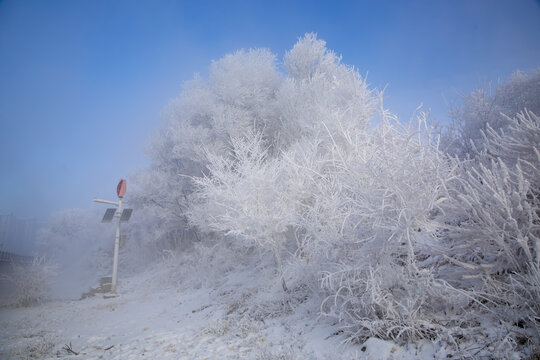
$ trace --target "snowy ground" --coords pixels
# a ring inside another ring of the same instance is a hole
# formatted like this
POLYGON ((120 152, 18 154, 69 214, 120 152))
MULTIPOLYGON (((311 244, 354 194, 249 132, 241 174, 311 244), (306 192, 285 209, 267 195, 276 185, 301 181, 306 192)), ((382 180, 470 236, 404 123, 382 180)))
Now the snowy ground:
POLYGON ((299 306, 287 313, 279 316, 260 317, 243 314, 242 293, 245 289, 242 284, 251 273, 229 273, 217 287, 197 286, 188 289, 175 286, 163 287, 164 267, 127 279, 120 283, 118 296, 112 298, 101 294, 82 300, 54 301, 31 308, 0 308, 0 359, 9 359, 242 359, 396 359, 443 358, 446 354, 436 351, 429 343, 422 347, 406 349, 377 339, 370 339, 359 345, 343 344, 343 338, 336 334, 337 328, 323 321, 315 321, 316 315, 310 313, 311 305, 299 306), (77 355, 65 349, 69 346, 77 355))

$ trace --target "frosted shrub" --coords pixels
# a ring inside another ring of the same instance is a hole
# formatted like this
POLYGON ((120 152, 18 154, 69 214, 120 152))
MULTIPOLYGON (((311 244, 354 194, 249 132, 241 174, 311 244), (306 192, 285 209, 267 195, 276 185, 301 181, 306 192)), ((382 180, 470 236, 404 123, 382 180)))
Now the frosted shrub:
POLYGON ((518 71, 511 76, 507 82, 499 84, 493 92, 488 89, 480 89, 473 91, 470 95, 464 96, 462 105, 451 110, 452 123, 449 130, 443 137, 444 148, 450 152, 461 157, 474 156, 475 148, 484 150, 483 134, 489 126, 497 132, 507 127, 510 119, 520 112, 526 109, 537 114, 540 112, 540 70, 536 70, 529 75, 518 71))
POLYGON ((447 215, 455 219, 461 219, 451 230, 451 237, 455 245, 449 251, 458 258, 467 260, 478 265, 473 269, 481 269, 485 274, 505 273, 511 271, 521 272, 533 265, 537 267, 540 263, 539 200, 540 187, 537 179, 540 166, 539 146, 540 142, 540 118, 530 112, 516 116, 507 131, 496 132, 491 129, 486 137, 487 151, 478 155, 479 164, 462 163, 463 173, 460 178, 456 178, 453 188, 452 201, 446 204, 447 215))
POLYGON ((459 181, 458 193, 453 196, 447 210, 454 210, 454 214, 463 216, 463 220, 453 227, 450 235, 455 244, 449 251, 448 255, 452 254, 468 263, 476 263, 470 269, 480 270, 484 273, 492 274, 510 271, 523 271, 528 264, 538 264, 538 235, 537 231, 538 213, 538 201, 532 197, 529 183, 524 179, 522 170, 517 166, 513 169, 507 167, 501 159, 492 161, 490 168, 482 164, 467 170, 459 181))
POLYGON ((13 264, 13 273, 8 276, 8 279, 14 286, 12 301, 16 306, 27 307, 37 304, 45 300, 49 294, 50 288, 57 273, 57 265, 44 257, 35 257, 29 264, 13 264))
MULTIPOLYGON (((451 169, 430 139, 430 128, 424 120, 419 121, 417 127, 399 125, 385 115, 377 127, 369 130, 327 133, 334 145, 319 155, 318 161, 307 163, 294 163, 300 168, 309 168, 312 198, 304 204, 305 208, 301 218, 304 231, 302 250, 305 257, 328 264, 321 283, 329 295, 322 307, 323 312, 342 321, 351 338, 373 335, 398 339, 411 339, 430 336, 441 327, 432 322, 432 314, 438 310, 443 293, 434 289, 432 265, 426 261, 430 254, 428 246, 432 243, 436 225, 433 216, 445 193, 445 183, 451 175, 451 169)), ((307 158, 296 154, 297 159, 307 158)))
MULTIPOLYGON (((476 154, 477 161, 461 163, 462 175, 454 180, 450 188, 451 197, 444 207, 446 217, 449 221, 445 255, 458 270, 462 277, 453 279, 457 287, 464 288, 482 303, 488 302, 490 310, 500 308, 497 319, 513 329, 515 336, 539 340, 538 326, 540 315, 537 295, 540 291, 538 278, 540 259, 540 189, 538 180, 540 137, 540 119, 532 112, 525 112, 510 120, 508 128, 497 132, 490 128, 485 136, 486 150, 476 154)), ((480 315, 485 309, 479 308, 476 313, 480 315)), ((538 340, 531 342, 538 346, 538 340)))
POLYGON ((53 352, 56 345, 56 340, 53 335, 40 333, 39 335, 29 334, 24 336, 24 341, 16 345, 10 350, 7 359, 22 359, 29 360, 36 359, 53 358, 53 352))
POLYGON ((536 192, 540 189, 540 157, 539 149, 540 129, 540 121, 538 115, 528 110, 517 114, 512 118, 505 116, 508 124, 506 129, 496 131, 488 124, 486 131, 483 135, 486 152, 482 154, 482 158, 488 161, 494 158, 501 159, 507 166, 512 167, 519 166, 522 173, 525 179, 536 192))
POLYGON ((293 223, 293 215, 290 194, 285 187, 286 183, 280 179, 286 174, 277 160, 267 160, 267 152, 262 146, 262 134, 254 134, 249 140, 240 138, 232 139, 231 157, 225 157, 209 154, 209 176, 194 179, 200 199, 211 206, 203 207, 205 213, 196 215, 197 208, 192 214, 193 221, 201 227, 207 227, 211 230, 245 242, 247 246, 255 245, 274 254, 280 274, 282 264, 281 255, 289 226, 293 223))

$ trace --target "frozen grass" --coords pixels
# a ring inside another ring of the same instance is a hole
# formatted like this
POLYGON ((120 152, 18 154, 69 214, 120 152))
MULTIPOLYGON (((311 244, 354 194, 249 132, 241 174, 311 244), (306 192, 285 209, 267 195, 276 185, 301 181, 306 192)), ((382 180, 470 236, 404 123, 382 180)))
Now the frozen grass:
POLYGON ((55 279, 57 272, 58 266, 50 260, 44 257, 34 257, 30 263, 12 264, 13 268, 10 273, 4 275, 5 279, 12 284, 11 290, 7 302, 12 305, 22 307, 29 307, 40 303, 47 299, 50 294, 51 287, 55 279))
MULTIPOLYGON (((324 341, 321 335, 331 332, 327 325, 313 323, 304 309, 298 308, 296 312, 281 313, 276 311, 273 317, 262 318, 261 308, 270 303, 261 292, 269 290, 264 286, 244 289, 243 285, 260 276, 276 276, 276 274, 264 274, 264 270, 246 266, 218 275, 215 281, 221 285, 208 287, 186 277, 174 287, 162 288, 161 280, 175 275, 175 264, 169 266, 157 266, 129 279, 122 279, 118 297, 106 299, 99 295, 78 301, 52 302, 26 309, 10 308, 1 309, 0 358, 12 359, 27 358, 53 359, 59 356, 63 358, 92 359, 101 357, 109 359, 136 359, 143 357, 165 359, 201 359, 205 358, 234 359, 261 359, 272 358, 295 359, 332 359, 333 348, 340 348, 345 355, 338 358, 351 358, 347 354, 354 351, 340 345, 340 340, 332 337, 324 341), (327 357, 319 354, 310 345, 320 345, 319 340, 326 344, 327 357), (71 344, 71 348, 80 355, 68 354, 64 348, 66 344, 71 344)), ((194 266, 193 271, 200 270, 204 265, 194 266)), ((189 254, 178 254, 177 260, 189 254)))

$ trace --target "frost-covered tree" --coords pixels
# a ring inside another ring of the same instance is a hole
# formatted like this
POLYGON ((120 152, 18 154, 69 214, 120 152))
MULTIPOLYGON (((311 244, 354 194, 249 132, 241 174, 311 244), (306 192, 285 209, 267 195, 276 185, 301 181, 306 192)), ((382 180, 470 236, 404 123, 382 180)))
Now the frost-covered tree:
MULTIPOLYGON (((478 92, 466 98, 453 134, 445 134, 445 140, 453 139, 455 158, 440 150, 439 139, 423 113, 415 123, 403 124, 382 106, 381 94, 369 88, 356 69, 341 63, 341 59, 313 34, 306 34, 285 55, 282 68, 268 50, 239 51, 212 63, 208 79, 194 78, 165 112, 166 123, 151 145, 152 169, 139 175, 135 200, 148 222, 138 232, 149 241, 177 247, 187 228, 199 245, 221 243, 219 249, 249 249, 237 254, 272 254, 284 291, 276 299, 302 292, 298 299, 319 298, 321 314, 336 318, 351 341, 371 336, 407 341, 423 338, 446 341, 457 349, 468 335, 485 344, 484 318, 494 322, 496 309, 514 309, 512 315, 494 327, 499 337, 505 326, 526 328, 523 333, 529 335, 538 322, 538 308, 534 300, 538 293, 538 117, 529 111, 512 120, 499 113, 513 114, 525 106, 534 109, 539 75, 516 75, 506 84, 500 86, 492 97, 478 92)), ((509 335, 496 341, 520 342, 516 336, 509 335)), ((196 246, 200 251, 212 251, 213 247, 196 246)))
POLYGON ((425 337, 438 331, 437 323, 426 321, 426 314, 439 308, 443 292, 433 290, 434 272, 424 262, 429 255, 426 249, 436 230, 433 215, 445 193, 445 182, 453 171, 443 154, 438 151, 431 127, 425 119, 408 126, 401 125, 387 112, 378 113, 379 99, 376 92, 370 89, 355 69, 340 63, 340 59, 313 35, 306 35, 286 54, 284 64, 286 72, 276 94, 276 136, 273 141, 255 128, 252 134, 231 138, 225 151, 206 150, 207 170, 204 177, 193 178, 196 188, 190 214, 191 223, 207 232, 213 231, 273 252, 280 266, 286 269, 280 274, 296 285, 303 274, 287 272, 289 264, 319 271, 324 274, 322 293, 328 298, 323 309, 327 315, 335 316, 346 324, 352 338, 368 334, 397 338, 425 337), (369 277, 368 273, 378 273, 378 277, 369 277), (367 292, 376 287, 378 292, 367 292))
MULTIPOLYGON (((150 152, 153 159, 152 169, 138 176, 136 180, 140 188, 134 199, 158 224, 159 237, 169 240, 176 237, 177 229, 190 226, 185 216, 189 204, 202 204, 193 193, 193 178, 209 175, 209 160, 221 157, 226 161, 237 161, 231 142, 250 138, 255 134, 260 134, 261 146, 267 154, 265 159, 274 159, 301 138, 314 136, 327 128, 365 126, 376 106, 376 101, 365 83, 354 69, 341 64, 339 59, 333 52, 326 50, 324 41, 319 40, 312 34, 307 34, 285 57, 284 66, 287 74, 280 73, 276 64, 275 56, 266 50, 239 51, 212 63, 208 80, 204 80, 199 77, 185 85, 181 95, 165 112, 166 124, 152 143, 150 152), (323 121, 330 112, 339 120, 327 124, 323 121)), ((204 230, 204 222, 193 219, 192 223, 197 223, 199 230, 204 230)), ((190 214, 197 213, 196 209, 191 209, 190 214)))
POLYGON ((285 56, 284 66, 286 71, 274 92, 275 96, 259 105, 269 111, 256 111, 268 115, 262 127, 258 126, 260 117, 252 116, 252 129, 229 122, 237 131, 227 130, 230 137, 227 148, 205 147, 205 155, 209 163, 206 177, 193 180, 198 186, 195 195, 202 201, 194 201, 190 215, 192 222, 199 228, 234 236, 273 252, 278 268, 282 269, 282 252, 286 249, 291 254, 298 250, 296 231, 304 231, 299 224, 306 202, 311 201, 311 189, 301 187, 307 177, 298 172, 290 173, 292 166, 288 159, 296 150, 303 151, 304 144, 314 141, 318 142, 315 156, 329 156, 338 142, 342 143, 349 132, 365 130, 374 114, 378 100, 355 69, 343 65, 334 53, 327 50, 323 41, 319 40, 312 34, 307 34, 285 56), (331 132, 339 134, 344 136, 328 136, 331 132))
POLYGON ((326 48, 326 43, 316 38, 315 34, 309 34, 300 39, 290 51, 285 54, 284 67, 288 74, 277 95, 280 111, 280 120, 283 124, 281 137, 286 137, 282 150, 304 138, 315 138, 319 133, 340 130, 347 131, 368 126, 379 106, 379 99, 375 90, 369 89, 367 84, 356 69, 341 63, 341 58, 326 48))
POLYGON ((152 169, 135 177, 138 188, 132 199, 146 215, 153 229, 144 237, 172 246, 186 237, 186 229, 190 229, 187 241, 198 239, 196 229, 190 228, 186 215, 188 205, 194 201, 192 197, 193 187, 190 177, 199 177, 208 171, 208 153, 227 154, 230 141, 234 138, 245 136, 256 129, 264 134, 264 142, 270 145, 275 139, 275 96, 280 80, 274 55, 266 50, 251 50, 237 52, 212 63, 208 82, 197 76, 193 80, 185 85, 179 98, 172 102, 165 111, 166 123, 150 145, 150 155, 153 161, 152 169))

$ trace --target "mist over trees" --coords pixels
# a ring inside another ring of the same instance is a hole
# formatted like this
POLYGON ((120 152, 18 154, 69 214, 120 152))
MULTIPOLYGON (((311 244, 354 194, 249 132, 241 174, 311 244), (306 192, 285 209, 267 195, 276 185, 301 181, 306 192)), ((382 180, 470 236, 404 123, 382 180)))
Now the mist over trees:
POLYGON ((134 176, 138 188, 130 194, 130 206, 136 208, 137 219, 131 232, 134 240, 125 251, 133 263, 145 256, 146 261, 166 250, 222 261, 224 255, 264 260, 273 270, 272 280, 281 290, 271 294, 282 311, 291 311, 298 302, 313 301, 317 314, 336 320, 349 342, 373 336, 403 343, 423 339, 443 342, 465 356, 472 355, 459 345, 472 339, 482 346, 497 345, 490 350, 495 357, 503 357, 516 349, 533 349, 540 346, 540 199, 540 118, 540 73, 517 73, 490 94, 480 90, 464 98, 462 107, 453 110, 453 127, 441 135, 421 111, 412 122, 403 123, 382 105, 382 93, 370 88, 356 68, 346 65, 313 34, 307 34, 280 60, 266 49, 240 50, 211 63, 208 80, 197 76, 185 85, 179 97, 164 111, 165 123, 150 145, 151 168, 134 176))
POLYGON ((483 150, 484 139, 482 133, 487 131, 489 127, 497 132, 506 128, 510 123, 507 117, 511 118, 525 109, 536 114, 540 114, 540 69, 530 74, 517 71, 504 83, 499 83, 493 90, 491 85, 487 88, 480 88, 467 95, 462 96, 462 104, 450 108, 451 123, 443 139, 443 148, 450 153, 462 157, 473 156, 474 149, 483 150))

